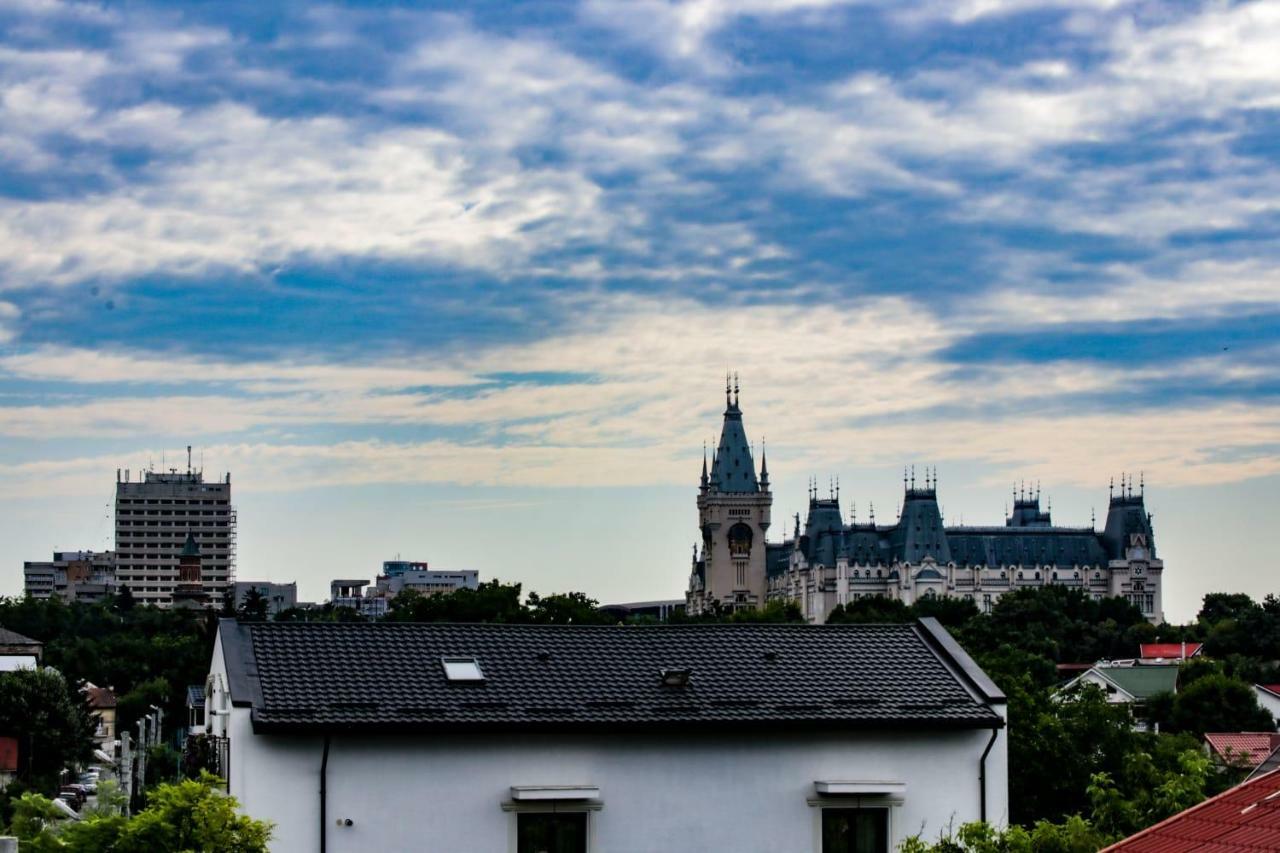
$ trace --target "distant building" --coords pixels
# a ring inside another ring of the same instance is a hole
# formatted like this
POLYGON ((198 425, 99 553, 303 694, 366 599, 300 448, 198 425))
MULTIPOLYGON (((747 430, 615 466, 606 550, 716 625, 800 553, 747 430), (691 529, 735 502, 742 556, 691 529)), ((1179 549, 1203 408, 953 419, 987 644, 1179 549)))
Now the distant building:
MULTIPOLYGON (((1115 665, 1099 663, 1061 687, 1056 694, 1059 699, 1069 701, 1072 691, 1079 686, 1091 684, 1101 689, 1109 703, 1127 705, 1134 716, 1140 718, 1148 700, 1160 693, 1177 693, 1178 667, 1172 666, 1115 665)), ((1145 724, 1139 719, 1135 727, 1139 729, 1145 728, 1145 724)))
POLYGON ((914 833, 928 838, 969 821, 1008 822, 1006 698, 934 619, 903 625, 713 624, 645 627, 474 624, 256 623, 220 622, 207 684, 205 717, 232 795, 246 814, 275 824, 272 851, 439 850, 580 853, 670 851, 788 851, 888 853, 914 833))
POLYGON ((203 557, 192 533, 188 532, 183 548, 179 554, 178 581, 172 594, 172 607, 183 609, 203 609, 209 606, 210 598, 203 585, 202 578, 202 567, 203 557))
POLYGON ((235 581, 234 586, 234 605, 237 609, 242 606, 250 590, 255 590, 267 603, 267 616, 272 617, 283 611, 298 607, 296 582, 282 583, 277 583, 265 581, 235 581))
POLYGON ((376 588, 370 588, 370 581, 366 579, 333 579, 330 586, 330 604, 336 608, 347 608, 371 619, 379 618, 388 612, 389 598, 384 594, 379 593, 376 588))
POLYGON ((986 612, 1008 591, 1054 585, 1076 589, 1096 599, 1111 595, 1127 598, 1153 623, 1162 623, 1162 561, 1157 558, 1150 515, 1145 510, 1143 485, 1124 479, 1119 490, 1112 489, 1104 529, 1053 526, 1048 508, 1041 508, 1039 488, 1016 490, 1012 510, 1001 526, 944 526, 935 476, 927 472, 920 483, 904 473, 904 494, 898 518, 888 525, 877 524, 873 507, 863 522, 852 512, 847 522, 834 482, 825 499, 811 482, 807 519, 796 514, 791 537, 775 544, 765 540, 771 524, 772 495, 763 447, 758 475, 745 431, 736 383, 727 389, 721 436, 708 468, 705 452, 697 503, 701 543, 694 550, 686 599, 689 613, 759 607, 768 600, 794 601, 811 623, 823 623, 834 608, 871 595, 911 602, 930 596, 967 599, 986 612))
POLYGON ((378 577, 374 594, 393 598, 402 591, 411 590, 423 595, 430 595, 452 592, 459 589, 478 589, 478 570, 433 570, 428 568, 426 563, 408 563, 401 561, 384 562, 384 574, 378 577))
POLYGON ((215 482, 206 482, 202 471, 191 469, 189 451, 187 472, 172 468, 166 472, 144 471, 139 480, 133 480, 129 471, 117 472, 116 495, 116 577, 118 585, 127 586, 137 602, 167 608, 173 606, 175 590, 179 582, 179 557, 189 533, 195 539, 201 554, 201 585, 212 607, 220 607, 235 578, 236 513, 231 503, 231 474, 215 482))
POLYGON ((667 621, 673 614, 685 612, 685 601, 681 599, 623 603, 604 605, 599 608, 599 611, 615 616, 621 621, 629 617, 638 616, 651 617, 659 621, 667 621))
POLYGON ((1205 733, 1204 740, 1210 756, 1217 764, 1231 768, 1253 770, 1267 760, 1276 749, 1280 747, 1280 732, 1243 732, 1205 733))
POLYGON ((114 749, 113 744, 117 735, 116 724, 117 696, 109 687, 99 687, 91 683, 86 683, 82 689, 90 709, 90 713, 96 722, 95 732, 93 738, 99 749, 109 753, 114 749))
POLYGON ((24 593, 30 597, 40 599, 58 598, 64 601, 99 602, 116 593, 116 554, 111 551, 99 552, 84 550, 54 552, 52 561, 24 561, 24 593))

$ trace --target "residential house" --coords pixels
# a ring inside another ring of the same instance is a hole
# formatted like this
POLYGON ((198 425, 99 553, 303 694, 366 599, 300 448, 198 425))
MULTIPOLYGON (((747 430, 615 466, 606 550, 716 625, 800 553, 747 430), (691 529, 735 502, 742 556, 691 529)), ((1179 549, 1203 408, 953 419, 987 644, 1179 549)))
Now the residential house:
POLYGON ((911 834, 933 835, 972 820, 1008 821, 1006 698, 934 619, 906 625, 830 625, 741 624, 626 626, 220 622, 205 696, 209 737, 191 740, 229 772, 229 790, 249 815, 275 823, 274 851, 352 851, 421 849, 520 852, 553 849, 560 852, 847 850, 890 851, 911 834))
POLYGON ((1256 698, 1259 706, 1271 713, 1272 717, 1280 724, 1280 684, 1256 685, 1255 683, 1254 688, 1256 698))
POLYGON ((1280 745, 1280 732, 1232 732, 1230 733, 1208 733, 1204 735, 1206 747, 1211 758, 1218 764, 1224 767, 1253 770, 1264 762, 1280 745))
MULTIPOLYGON (((1128 705, 1135 718, 1140 718, 1147 701, 1159 693, 1176 693, 1178 670, 1175 666, 1150 666, 1134 665, 1120 666, 1098 663, 1060 688, 1057 695, 1064 698, 1081 685, 1092 684, 1103 690, 1109 703, 1128 705)), ((1144 728, 1145 724, 1139 721, 1135 727, 1144 728)))
POLYGON ((39 665, 42 654, 43 643, 4 628, 0 626, 0 672, 14 671, 20 669, 34 669, 39 665))
POLYGON ((86 683, 82 689, 86 697, 92 715, 96 721, 94 740, 98 748, 108 753, 112 751, 114 742, 117 736, 116 723, 117 697, 109 687, 99 687, 91 683, 86 683))
POLYGON ((1228 853, 1232 851, 1280 850, 1280 773, 1274 771, 1248 779, 1237 786, 1137 833, 1105 849, 1102 853, 1228 853))
POLYGON ((186 691, 187 735, 196 735, 205 733, 205 687, 200 685, 189 685, 186 691))

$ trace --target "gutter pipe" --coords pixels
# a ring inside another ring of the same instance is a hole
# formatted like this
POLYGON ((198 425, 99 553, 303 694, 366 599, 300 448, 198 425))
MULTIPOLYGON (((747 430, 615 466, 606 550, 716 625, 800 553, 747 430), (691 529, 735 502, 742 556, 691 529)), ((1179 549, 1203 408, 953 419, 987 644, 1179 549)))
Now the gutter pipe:
POLYGON ((330 736, 325 734, 323 744, 322 760, 320 767, 319 790, 319 816, 320 824, 319 847, 320 853, 326 853, 327 811, 327 766, 330 748, 330 736))
MULTIPOLYGON (((999 727, 993 727, 991 737, 980 759, 979 766, 980 819, 984 824, 987 820, 986 760, 999 734, 999 727)), ((327 749, 327 737, 326 739, 326 751, 327 749)))

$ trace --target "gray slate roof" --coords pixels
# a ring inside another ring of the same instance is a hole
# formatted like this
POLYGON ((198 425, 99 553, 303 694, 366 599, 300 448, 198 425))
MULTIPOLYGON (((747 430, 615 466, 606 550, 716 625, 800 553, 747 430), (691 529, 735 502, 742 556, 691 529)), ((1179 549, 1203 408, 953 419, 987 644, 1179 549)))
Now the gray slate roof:
POLYGON ((748 493, 760 491, 750 446, 747 440, 740 409, 734 400, 725 409, 722 431, 711 472, 711 488, 728 493, 748 493))
POLYGON ((13 631, 0 627, 0 645, 9 646, 38 646, 42 645, 39 641, 25 636, 13 631))
POLYGON ((545 730, 724 728, 794 723, 833 727, 928 728, 1001 726, 1001 719, 991 706, 1005 701, 1001 693, 933 619, 909 625, 848 625, 826 626, 755 624, 636 626, 566 626, 349 623, 220 623, 220 634, 233 702, 250 706, 256 731, 418 730, 437 733, 462 729, 545 730), (443 673, 441 657, 474 655, 487 679, 481 684, 448 682, 443 673), (690 669, 688 687, 663 687, 660 676, 662 669, 690 669))

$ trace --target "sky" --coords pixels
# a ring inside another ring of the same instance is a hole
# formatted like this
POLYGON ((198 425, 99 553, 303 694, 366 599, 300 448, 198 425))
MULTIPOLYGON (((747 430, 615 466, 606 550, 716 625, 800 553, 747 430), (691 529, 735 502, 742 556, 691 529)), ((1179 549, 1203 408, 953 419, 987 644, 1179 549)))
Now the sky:
POLYGON ((1269 529, 1280 491, 1280 3, 1104 0, 604 0, 453 4, 0 2, 0 595, 21 591, 21 563, 64 549, 111 547, 115 470, 184 466, 189 443, 210 476, 232 471, 242 579, 298 580, 302 598, 323 599, 330 577, 369 576, 396 555, 518 582, 541 593, 579 589, 604 602, 681 597, 687 583, 702 446, 718 431, 726 369, 738 372, 748 437, 767 442, 776 521, 805 508, 808 478, 840 479, 843 499, 892 518, 905 465, 936 466, 947 523, 1000 524, 1013 482, 1039 482, 1058 523, 1083 525, 1105 513, 1108 479, 1141 471, 1165 572, 1169 618, 1190 619, 1206 591, 1276 592, 1269 529))

